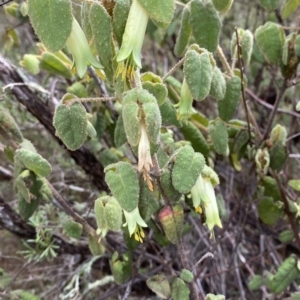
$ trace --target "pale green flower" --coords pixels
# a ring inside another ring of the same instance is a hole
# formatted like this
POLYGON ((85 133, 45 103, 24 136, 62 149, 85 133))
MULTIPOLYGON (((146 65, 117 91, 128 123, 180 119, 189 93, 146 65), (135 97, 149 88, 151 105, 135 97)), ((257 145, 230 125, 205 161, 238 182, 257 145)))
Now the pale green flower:
POLYGON ((177 103, 178 109, 177 118, 180 120, 186 121, 190 116, 193 109, 192 105, 193 101, 193 97, 190 92, 190 91, 186 82, 186 79, 184 78, 181 89, 180 98, 180 100, 178 104, 177 103))
POLYGON ((117 55, 116 59, 118 63, 117 75, 122 74, 123 81, 126 77, 127 74, 131 80, 133 78, 135 69, 137 68, 141 69, 142 66, 141 61, 141 52, 149 17, 146 11, 140 4, 137 0, 133 0, 128 17, 125 29, 123 36, 122 44, 120 50, 117 55))
POLYGON ((96 59, 93 55, 85 35, 83 31, 75 18, 73 18, 72 28, 71 33, 67 40, 67 44, 69 47, 73 57, 73 67, 76 66, 76 69, 79 76, 81 79, 85 75, 88 65, 92 65, 96 68, 103 68, 102 66, 96 59))
POLYGON ((144 124, 142 122, 140 125, 140 138, 138 148, 138 171, 140 171, 144 170, 148 172, 150 171, 150 167, 154 166, 153 165, 150 152, 150 143, 146 129, 144 124))
POLYGON ((143 227, 148 227, 147 225, 140 215, 138 207, 136 207, 133 211, 129 212, 128 212, 124 210, 124 214, 126 221, 126 223, 122 226, 126 226, 128 227, 130 238, 134 233, 134 239, 142 243, 145 236, 145 234, 142 228, 143 227))
POLYGON ((219 216, 219 212, 218 208, 214 189, 214 185, 219 184, 219 180, 217 175, 209 166, 204 166, 202 172, 199 176, 194 186, 191 190, 191 193, 194 207, 196 212, 202 213, 201 205, 203 207, 205 212, 206 218, 206 224, 211 233, 215 225, 216 225, 222 228, 222 224, 219 216))

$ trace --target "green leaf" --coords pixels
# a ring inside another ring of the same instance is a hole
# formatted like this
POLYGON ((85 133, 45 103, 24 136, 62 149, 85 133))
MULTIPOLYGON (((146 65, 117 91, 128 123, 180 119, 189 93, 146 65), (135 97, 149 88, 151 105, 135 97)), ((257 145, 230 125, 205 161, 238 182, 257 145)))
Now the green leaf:
POLYGON ((97 132, 93 125, 88 121, 87 124, 87 133, 90 138, 96 138, 97 136, 97 132))
POLYGON ((105 168, 105 179, 113 195, 118 201, 122 208, 128 212, 130 212, 135 209, 138 205, 139 191, 139 185, 137 175, 131 164, 126 162, 119 162, 109 166, 105 168))
POLYGON ((172 20, 175 9, 175 1, 173 0, 163 0, 165 1, 157 0, 138 0, 138 1, 143 7, 147 12, 149 15, 153 20, 164 24, 164 26, 167 26, 172 20))
POLYGON ((39 66, 40 62, 36 55, 29 54, 25 54, 22 61, 20 61, 20 65, 24 68, 29 72, 34 75, 36 75, 40 72, 40 68, 39 66))
POLYGON ((204 99, 208 96, 210 90, 211 82, 213 74, 213 68, 211 60, 211 54, 207 52, 200 54, 193 50, 189 50, 185 56, 184 68, 183 69, 185 78, 189 89, 194 99, 200 101, 204 99))
POLYGON ((115 0, 116 3, 114 7, 113 14, 113 32, 120 47, 122 43, 122 40, 123 34, 125 30, 126 23, 130 8, 130 0, 115 0))
POLYGON ((142 177, 141 177, 139 181, 140 186, 139 205, 138 204, 140 214, 143 220, 147 223, 148 223, 151 218, 152 214, 158 210, 159 206, 158 202, 157 201, 154 196, 153 192, 150 191, 148 187, 146 182, 144 181, 142 177))
POLYGON ((272 225, 276 223, 282 215, 282 209, 279 208, 278 205, 276 205, 273 199, 268 197, 269 198, 265 198, 259 203, 258 207, 258 211, 259 217, 262 221, 263 222, 268 225, 272 225))
POLYGON ((182 13, 181 25, 180 28, 176 41, 174 52, 176 56, 182 56, 188 44, 189 39, 191 35, 192 29, 190 23, 190 10, 188 6, 185 6, 182 13))
POLYGON ((147 90, 156 98, 158 106, 159 105, 161 105, 165 101, 168 94, 168 91, 166 87, 163 83, 154 83, 146 81, 147 82, 143 82, 142 85, 143 89, 147 90))
POLYGON ((70 68, 68 68, 62 60, 56 55, 48 52, 44 52, 41 57, 40 60, 40 68, 41 68, 53 74, 61 75, 62 76, 66 78, 71 79, 72 78, 72 74, 70 68))
POLYGON ((238 131, 234 138, 232 149, 232 152, 235 153, 239 153, 239 152, 245 145, 249 140, 249 136, 248 131, 242 129, 238 131))
POLYGON ((278 237, 281 243, 288 243, 292 242, 294 238, 294 234, 292 230, 286 230, 282 232, 281 232, 278 237))
POLYGON ((279 173, 283 168, 285 163, 288 156, 287 155, 287 151, 285 146, 279 141, 277 141, 272 147, 270 150, 270 167, 274 170, 278 171, 279 173))
POLYGON ((92 32, 92 30, 90 22, 90 10, 92 3, 86 2, 85 1, 82 3, 81 16, 81 23, 82 29, 84 32, 88 41, 91 41, 93 37, 92 32))
POLYGON ((300 179, 291 179, 293 180, 289 180, 288 185, 294 190, 298 192, 300 191, 300 179))
POLYGON ((214 148, 217 153, 221 155, 226 155, 228 146, 228 134, 226 126, 224 122, 220 120, 217 120, 214 124, 213 122, 209 125, 208 130, 209 131, 213 144, 214 148))
POLYGON ((241 85, 241 81, 239 77, 235 76, 234 76, 229 80, 227 81, 226 86, 226 91, 224 99, 218 101, 218 109, 220 118, 226 122, 233 118, 234 115, 239 102, 240 97, 241 85))
POLYGON ((78 97, 79 98, 87 98, 88 96, 87 90, 86 89, 83 84, 79 82, 76 82, 67 88, 67 92, 72 94, 78 97))
POLYGON ((95 3, 91 5, 90 16, 90 21, 92 29, 95 44, 96 48, 100 61, 104 68, 105 74, 109 82, 111 83, 113 82, 114 72, 112 62, 114 55, 112 45, 113 43, 111 38, 113 29, 112 30, 111 18, 104 7, 99 3, 95 3))
POLYGON ((171 124, 172 125, 179 127, 181 127, 181 122, 177 119, 177 115, 176 110, 169 99, 167 98, 159 107, 162 119, 162 123, 165 125, 171 124))
POLYGON ((131 276, 132 270, 132 261, 129 253, 126 253, 119 257, 119 254, 116 252, 114 252, 113 256, 110 262, 111 271, 116 283, 120 285, 128 281, 131 276))
POLYGON ((297 7, 300 5, 300 1, 298 0, 286 0, 286 1, 282 9, 281 15, 283 19, 285 19, 287 18, 296 11, 297 7))
POLYGON ((275 201, 282 201, 282 197, 275 179, 269 176, 264 176, 262 182, 264 189, 264 196, 268 197, 272 197, 274 200, 275 201))
POLYGON ((123 118, 121 114, 118 119, 116 124, 114 138, 114 142, 117 148, 121 147, 121 146, 127 142, 127 139, 124 127, 123 118))
POLYGON ((171 173, 168 169, 164 169, 163 173, 161 174, 160 181, 162 188, 164 192, 168 198, 173 203, 177 202, 181 197, 183 195, 180 193, 175 189, 174 188, 172 184, 171 173))
POLYGON ((54 52, 60 50, 64 45, 71 32, 73 18, 72 13, 71 0, 53 0, 49 1, 41 0, 28 0, 28 13, 33 27, 36 33, 41 40, 44 44, 49 50, 54 52))
POLYGON ((249 289, 254 291, 259 289, 263 284, 263 279, 261 275, 254 275, 251 279, 248 284, 249 289))
POLYGON ((96 236, 89 235, 88 240, 89 248, 92 254, 92 255, 97 256, 104 254, 105 250, 104 246, 99 242, 99 237, 95 235, 96 236))
POLYGON ((283 262, 280 266, 276 274, 275 274, 271 283, 271 290, 276 294, 278 294, 286 290, 286 289, 294 280, 300 276, 300 272, 297 266, 297 259, 295 256, 291 256, 286 259, 283 262))
POLYGON ((209 94, 214 98, 217 100, 221 100, 225 97, 226 89, 226 81, 224 76, 221 71, 218 67, 215 67, 213 71, 213 73, 211 83, 210 90, 209 94))
POLYGON ((72 220, 68 220, 64 225, 64 228, 68 236, 72 238, 79 239, 82 234, 83 230, 83 228, 82 224, 79 223, 72 220))
POLYGON ((99 140, 102 138, 106 128, 105 117, 103 114, 99 113, 98 113, 96 118, 96 122, 95 122, 94 126, 97 132, 97 136, 99 140))
POLYGON ((15 154, 15 160, 17 160, 23 164, 26 168, 41 176, 46 177, 50 174, 52 170, 51 166, 47 160, 46 160, 40 155, 31 151, 24 149, 18 149, 15 154))
POLYGON ((39 200, 38 198, 32 199, 33 200, 29 203, 20 195, 22 194, 18 194, 18 205, 19 215, 20 215, 22 219, 27 220, 32 216, 38 207, 39 205, 39 200))
POLYGON ((23 136, 19 128, 14 119, 7 110, 5 110, 1 105, 0 107, 0 129, 1 129, 11 138, 15 141, 19 143, 21 143, 23 140, 23 136))
POLYGON ((245 66, 247 66, 251 63, 250 62, 253 50, 253 35, 251 31, 249 30, 245 30, 241 38, 241 41, 240 41, 242 49, 242 55, 245 66))
POLYGON ((198 0, 193 0, 191 3, 191 10, 190 21, 194 37, 197 44, 211 52, 214 52, 219 42, 219 36, 222 24, 219 16, 212 3, 208 1, 204 3, 198 0))
POLYGON ((70 106, 63 104, 57 106, 54 115, 53 124, 56 130, 56 134, 63 141, 67 148, 73 151, 81 147, 85 140, 87 136, 87 116, 86 111, 83 105, 78 102, 73 102, 70 106))
POLYGON ((261 6, 262 6, 269 11, 273 11, 274 10, 279 6, 280 0, 259 0, 261 6))
POLYGON ((175 157, 175 161, 174 165, 172 169, 172 183, 175 189, 181 193, 188 193, 194 185, 202 170, 204 166, 205 162, 203 155, 199 153, 195 153, 191 146, 186 146, 179 149, 175 157))
POLYGON ((212 2, 216 10, 222 13, 226 13, 230 8, 233 2, 233 0, 212 0, 212 2))
POLYGON ((189 300, 190 291, 186 283, 181 279, 177 277, 173 280, 171 287, 172 291, 172 296, 173 300, 189 300))
POLYGON ((180 130, 183 134, 185 139, 186 140, 191 142, 191 145, 196 152, 199 152, 206 157, 208 156, 209 152, 209 148, 206 140, 199 129, 191 122, 186 122, 180 129, 180 130))
POLYGON ((277 64, 281 60, 282 54, 282 48, 284 44, 284 40, 285 38, 284 34, 283 29, 279 27, 276 23, 268 22, 263 25, 257 28, 255 32, 255 36, 256 42, 259 48, 266 60, 270 64, 277 64))
POLYGON ((167 299, 171 297, 171 290, 169 282, 167 278, 164 274, 160 274, 162 275, 155 275, 147 280, 146 284, 155 294, 163 299, 167 299))
POLYGON ((28 170, 24 170, 16 179, 14 183, 14 187, 21 196, 22 196, 29 204, 31 200, 31 196, 29 191, 29 187, 31 184, 30 177, 30 171, 28 170))
POLYGON ((181 273, 180 274, 180 278, 186 282, 189 283, 193 282, 194 278, 194 276, 192 272, 186 269, 182 269, 181 273))

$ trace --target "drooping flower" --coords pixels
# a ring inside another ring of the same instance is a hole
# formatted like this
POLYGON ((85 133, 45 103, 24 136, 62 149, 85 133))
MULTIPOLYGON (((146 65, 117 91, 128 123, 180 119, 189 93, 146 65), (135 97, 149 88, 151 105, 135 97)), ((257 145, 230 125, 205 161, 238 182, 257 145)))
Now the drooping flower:
POLYGON ((190 91, 186 82, 186 79, 184 78, 181 89, 180 98, 180 100, 178 104, 177 103, 178 109, 177 118, 180 120, 185 121, 188 119, 191 114, 192 110, 193 97, 190 91))
POLYGON ((143 227, 148 227, 147 225, 140 215, 138 207, 136 207, 133 211, 129 212, 128 212, 124 210, 124 214, 126 221, 126 223, 122 226, 126 226, 128 227, 130 238, 134 233, 134 236, 135 240, 140 242, 142 243, 145 236, 145 234, 142 228, 143 227))
POLYGON ((137 0, 133 0, 128 17, 125 29, 123 36, 122 44, 120 50, 117 55, 116 59, 118 63, 117 73, 116 76, 122 75, 122 79, 125 80, 127 74, 131 80, 132 79, 136 68, 141 68, 141 51, 148 22, 149 17, 146 11, 140 4, 137 0))
POLYGON ((154 166, 153 165, 150 152, 150 143, 146 129, 144 124, 141 121, 140 128, 140 138, 138 148, 138 169, 140 172, 144 169, 148 172, 150 171, 150 167, 154 166))
POLYGON ((76 69, 79 76, 81 79, 85 74, 88 66, 91 65, 98 69, 103 68, 102 66, 96 59, 93 55, 85 35, 83 31, 75 18, 73 18, 72 28, 71 33, 67 40, 67 44, 69 47, 73 57, 73 67, 76 66, 76 69))
POLYGON ((219 180, 217 175, 209 166, 204 166, 204 167, 195 184, 191 191, 192 198, 194 207, 197 212, 202 213, 202 209, 203 207, 205 212, 206 218, 206 224, 209 230, 212 232, 215 225, 216 225, 222 228, 222 224, 219 216, 219 212, 216 199, 214 188, 215 185, 219 184, 219 180))

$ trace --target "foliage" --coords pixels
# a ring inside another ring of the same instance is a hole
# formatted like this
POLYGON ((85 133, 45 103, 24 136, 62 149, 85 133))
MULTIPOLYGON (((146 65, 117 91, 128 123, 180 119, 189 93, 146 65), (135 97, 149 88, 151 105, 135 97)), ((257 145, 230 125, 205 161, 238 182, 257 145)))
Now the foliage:
MULTIPOLYGON (((264 250, 260 250, 261 266, 250 264, 254 252, 263 246, 250 237, 260 230, 277 232, 271 243, 291 244, 297 254, 300 249, 299 227, 300 205, 299 163, 299 148, 295 146, 299 136, 299 95, 300 31, 296 16, 300 3, 294 0, 274 1, 260 0, 258 4, 240 0, 163 0, 104 0, 100 1, 42 0, 24 0, 1 3, 4 26, 2 54, 0 58, 0 83, 3 93, 0 109, 0 159, 4 161, 3 176, 9 177, 10 185, 1 185, 9 217, 3 218, 0 225, 15 234, 14 227, 30 228, 36 233, 25 237, 18 253, 29 263, 57 260, 65 254, 80 254, 81 258, 72 263, 77 267, 59 283, 50 282, 50 293, 54 294, 51 284, 59 287, 54 296, 61 299, 94 299, 105 286, 104 298, 110 297, 109 289, 119 285, 116 293, 126 287, 124 299, 131 294, 140 298, 155 299, 154 294, 163 299, 201 299, 218 299, 246 297, 246 293, 257 299, 270 295, 292 298, 300 275, 298 257, 288 254, 265 257, 264 250), (221 286, 209 279, 229 270, 233 266, 235 270, 221 286), (19 75, 12 76, 7 66, 6 59, 20 65, 19 75), (45 111, 35 112, 28 107, 31 101, 41 102, 45 111), (214 257, 215 273, 205 267, 209 256, 214 257), (30 43, 23 37, 23 29, 30 38, 30 43), (276 257, 276 269, 269 261, 276 257), (272 110, 266 113, 260 105, 272 110), (230 288, 237 278, 238 286, 230 288), (241 274, 249 279, 241 282, 241 274), (26 90, 31 96, 23 99, 26 90), (42 125, 54 135, 49 136, 42 125), (68 154, 75 157, 75 162, 69 159, 68 154), (75 164, 85 169, 85 175, 75 164), (204 267, 198 264, 205 258, 204 267), (203 251, 195 251, 200 244, 203 251), (16 92, 22 86, 23 92, 16 92)), ((34 292, 21 286, 13 288, 8 270, 0 269, 0 286, 10 299, 39 299, 48 294, 35 285, 34 292)))

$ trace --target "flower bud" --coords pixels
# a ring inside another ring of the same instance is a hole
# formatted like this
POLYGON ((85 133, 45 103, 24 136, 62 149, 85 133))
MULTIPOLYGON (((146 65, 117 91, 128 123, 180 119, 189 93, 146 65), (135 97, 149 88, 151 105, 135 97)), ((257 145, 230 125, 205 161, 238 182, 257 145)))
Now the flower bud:
POLYGON ((277 124, 272 130, 270 135, 270 139, 273 144, 277 143, 275 142, 280 142, 284 145, 285 145, 287 136, 287 132, 285 127, 280 125, 281 124, 277 124))

